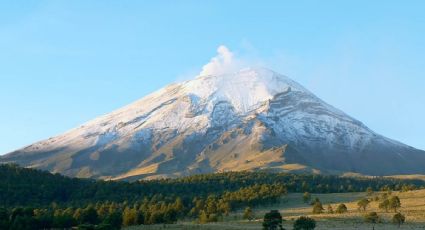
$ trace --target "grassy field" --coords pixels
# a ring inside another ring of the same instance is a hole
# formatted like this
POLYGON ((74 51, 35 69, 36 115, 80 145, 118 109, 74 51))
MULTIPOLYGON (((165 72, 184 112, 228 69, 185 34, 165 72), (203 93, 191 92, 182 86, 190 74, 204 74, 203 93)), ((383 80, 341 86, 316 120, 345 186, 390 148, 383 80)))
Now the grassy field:
MULTIPOLYGON (((293 221, 301 215, 306 215, 313 218, 317 221, 317 225, 316 229, 336 229, 340 230, 363 229, 372 229, 372 224, 364 223, 363 218, 364 212, 358 210, 357 205, 358 200, 367 196, 366 193, 351 193, 329 194, 312 194, 313 199, 317 196, 321 201, 325 210, 330 203, 334 210, 339 203, 345 203, 348 208, 348 213, 342 214, 326 214, 328 213, 314 215, 311 213, 312 209, 310 205, 306 204, 302 201, 302 194, 297 194, 293 193, 282 199, 281 203, 272 206, 254 209, 255 214, 257 218, 253 221, 248 221, 242 220, 242 211, 235 213, 225 218, 220 222, 211 224, 201 225, 191 222, 180 222, 174 225, 161 225, 134 227, 128 228, 126 230, 151 229, 149 230, 166 229, 174 230, 181 229, 196 230, 194 229, 206 230, 219 229, 223 230, 227 229, 231 230, 235 229, 261 229, 262 218, 264 213, 272 209, 280 210, 285 220, 283 228, 292 229, 293 221)), ((402 192, 404 193, 394 192, 391 195, 396 195, 400 198, 402 206, 400 210, 406 217, 406 223, 400 229, 425 229, 425 190, 417 190, 419 191, 402 192)), ((382 217, 383 223, 374 225, 376 230, 384 230, 399 229, 398 227, 391 223, 391 219, 394 214, 393 212, 386 213, 378 208, 379 201, 373 201, 368 207, 366 212, 375 211, 382 217)), ((372 197, 380 194, 376 192, 372 197)))

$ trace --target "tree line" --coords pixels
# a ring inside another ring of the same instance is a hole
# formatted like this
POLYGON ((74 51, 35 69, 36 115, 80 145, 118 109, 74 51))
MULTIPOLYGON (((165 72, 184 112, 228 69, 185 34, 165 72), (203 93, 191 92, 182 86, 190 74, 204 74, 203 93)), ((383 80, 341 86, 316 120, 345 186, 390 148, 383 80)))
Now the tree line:
POLYGON ((411 180, 401 180, 382 178, 351 178, 321 175, 299 175, 283 173, 251 172, 233 172, 199 175, 175 179, 165 179, 129 182, 123 181, 101 181, 97 180, 69 178, 64 176, 34 169, 23 168, 13 164, 0 165, 0 229, 24 229, 23 226, 30 226, 34 229, 65 228, 78 226, 83 229, 118 229, 122 226, 127 226, 145 224, 174 223, 180 219, 192 218, 200 223, 213 222, 236 210, 279 202, 281 197, 290 192, 311 192, 318 193, 363 191, 369 187, 375 190, 384 189, 412 189, 424 186, 423 181, 411 180))

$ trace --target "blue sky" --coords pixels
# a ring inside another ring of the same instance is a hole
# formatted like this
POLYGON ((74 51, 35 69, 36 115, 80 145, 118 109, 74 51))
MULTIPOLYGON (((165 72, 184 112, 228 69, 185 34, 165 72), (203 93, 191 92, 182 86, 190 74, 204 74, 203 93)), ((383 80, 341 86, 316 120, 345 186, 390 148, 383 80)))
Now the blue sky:
POLYGON ((0 101, 2 108, 0 115, 0 154, 10 151, 63 132, 98 116, 112 111, 172 82, 187 79, 197 74, 215 53, 218 45, 225 45, 241 58, 258 62, 292 78, 302 84, 324 100, 359 120, 377 132, 415 147, 425 149, 425 24, 425 1, 330 1, 154 1, 4 1, 0 3, 0 101))

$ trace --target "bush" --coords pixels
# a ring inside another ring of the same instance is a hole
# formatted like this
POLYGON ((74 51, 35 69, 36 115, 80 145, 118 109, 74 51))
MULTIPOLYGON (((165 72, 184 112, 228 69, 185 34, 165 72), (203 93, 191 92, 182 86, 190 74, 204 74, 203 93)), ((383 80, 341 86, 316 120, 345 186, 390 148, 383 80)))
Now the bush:
POLYGON ((264 215, 263 228, 265 230, 274 230, 280 228, 278 229, 283 229, 282 226, 283 219, 282 218, 281 214, 276 210, 272 210, 264 215))
POLYGON ((347 212, 348 210, 345 204, 339 204, 336 210, 337 213, 342 214, 347 212))
POLYGON ((360 200, 360 202, 359 200, 357 204, 359 208, 359 209, 363 209, 361 210, 366 211, 366 209, 370 202, 368 199, 364 198, 360 200))
POLYGON ((323 207, 320 201, 316 201, 313 206, 313 214, 319 214, 323 213, 324 208, 323 207))
POLYGON ((246 207, 248 208, 245 208, 243 216, 243 219, 246 219, 251 221, 254 217, 254 215, 252 209, 250 207, 246 207))
POLYGON ((295 221, 293 226, 294 230, 311 230, 315 229, 316 225, 316 221, 314 219, 307 217, 301 216, 295 221))
POLYGON ((380 223, 381 221, 380 217, 379 216, 376 212, 371 212, 367 214, 364 217, 365 222, 370 223, 377 224, 375 223, 380 223))
POLYGON ((398 225, 398 227, 405 222, 405 216, 400 213, 398 213, 394 215, 392 219, 392 221, 393 223, 398 225))

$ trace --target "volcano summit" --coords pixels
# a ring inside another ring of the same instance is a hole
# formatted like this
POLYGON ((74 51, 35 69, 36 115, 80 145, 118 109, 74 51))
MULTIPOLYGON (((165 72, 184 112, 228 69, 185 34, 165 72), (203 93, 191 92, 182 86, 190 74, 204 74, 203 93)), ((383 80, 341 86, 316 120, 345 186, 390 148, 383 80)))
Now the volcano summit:
POLYGON ((229 171, 252 170, 262 170, 340 174, 350 172, 370 175, 425 174, 425 152, 408 146, 375 133, 360 122, 324 102, 299 84, 285 76, 263 68, 246 68, 230 73, 198 76, 193 80, 170 85, 114 112, 95 119, 63 134, 37 143, 0 157, 0 163, 14 162, 24 166, 38 168, 75 177, 85 177, 105 179, 148 179, 162 177, 176 177, 194 174, 229 171))

